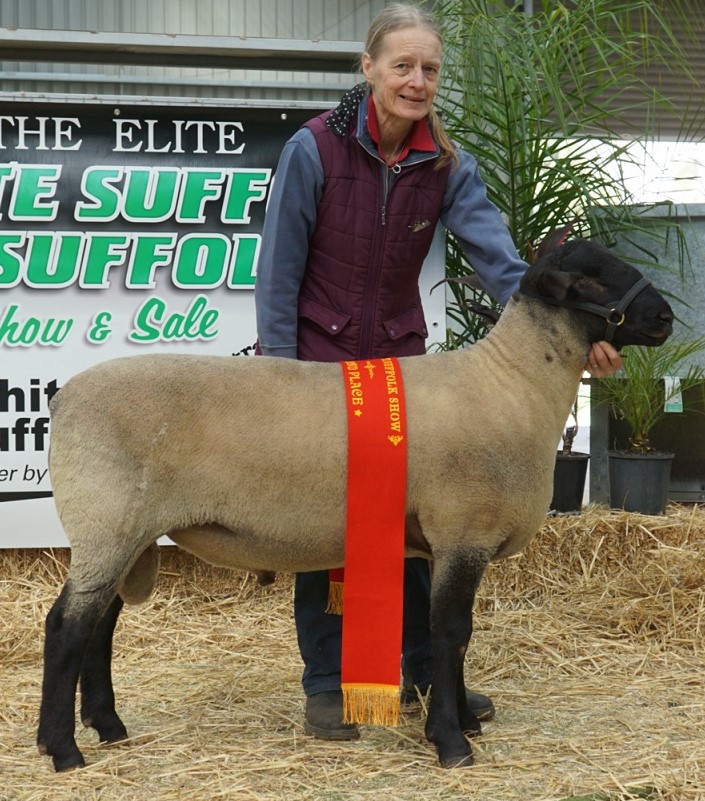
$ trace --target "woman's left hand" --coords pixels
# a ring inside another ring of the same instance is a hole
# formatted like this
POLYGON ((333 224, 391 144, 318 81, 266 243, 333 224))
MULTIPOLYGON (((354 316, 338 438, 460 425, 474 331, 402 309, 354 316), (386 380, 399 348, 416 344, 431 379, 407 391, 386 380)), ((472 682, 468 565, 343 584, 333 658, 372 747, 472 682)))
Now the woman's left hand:
POLYGON ((618 351, 609 343, 605 341, 594 342, 589 353, 585 369, 595 378, 601 378, 613 374, 622 367, 622 359, 618 351))

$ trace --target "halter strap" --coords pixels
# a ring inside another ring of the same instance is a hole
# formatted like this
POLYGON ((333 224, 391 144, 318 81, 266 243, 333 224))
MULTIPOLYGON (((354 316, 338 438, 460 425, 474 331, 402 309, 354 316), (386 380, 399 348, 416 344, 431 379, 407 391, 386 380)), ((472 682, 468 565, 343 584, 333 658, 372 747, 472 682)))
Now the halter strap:
POLYGON ((607 322, 606 332, 604 338, 607 342, 611 342, 617 328, 624 323, 626 309, 638 294, 651 285, 651 281, 643 276, 628 290, 622 298, 613 305, 603 305, 587 302, 558 301, 546 298, 535 293, 520 290, 525 294, 556 306, 567 308, 572 308, 589 312, 605 318, 607 322))

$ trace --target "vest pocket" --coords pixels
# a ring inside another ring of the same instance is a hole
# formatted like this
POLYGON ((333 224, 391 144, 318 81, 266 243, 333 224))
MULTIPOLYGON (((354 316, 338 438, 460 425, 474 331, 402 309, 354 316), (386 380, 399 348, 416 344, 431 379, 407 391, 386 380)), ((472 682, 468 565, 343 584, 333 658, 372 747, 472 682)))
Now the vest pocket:
POLYGON ((298 315, 314 323, 320 328, 325 331, 331 336, 337 336, 347 326, 351 319, 351 315, 340 312, 330 308, 310 298, 299 297, 298 315))
POLYGON ((405 310, 394 316, 386 319, 383 322, 384 329, 391 340, 398 340, 410 334, 415 334, 424 338, 428 337, 428 332, 425 321, 423 311, 420 307, 415 306, 405 310))

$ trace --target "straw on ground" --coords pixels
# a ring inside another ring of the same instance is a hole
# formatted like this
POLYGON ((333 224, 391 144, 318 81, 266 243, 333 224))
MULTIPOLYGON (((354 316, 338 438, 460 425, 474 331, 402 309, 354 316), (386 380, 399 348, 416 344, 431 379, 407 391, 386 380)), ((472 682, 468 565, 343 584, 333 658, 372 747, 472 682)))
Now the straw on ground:
POLYGON ((114 674, 119 709, 132 736, 128 742, 107 748, 98 744, 91 729, 79 733, 79 744, 90 765, 82 770, 56 776, 48 759, 38 756, 34 743, 40 688, 43 620, 63 581, 68 555, 63 551, 0 551, 0 800, 9 801, 232 799, 339 801, 343 799, 511 801, 555 801, 572 796, 617 800, 637 797, 650 787, 659 801, 703 801, 705 797, 705 511, 697 506, 672 506, 665 517, 646 517, 594 507, 580 515, 551 517, 524 553, 489 568, 481 588, 466 673, 470 685, 493 696, 499 712, 476 745, 477 766, 450 772, 437 766, 435 750, 424 738, 422 705, 406 711, 399 729, 364 727, 359 742, 327 743, 303 736, 303 700, 291 605, 291 576, 280 575, 273 587, 261 588, 246 574, 214 569, 175 549, 166 549, 157 591, 149 603, 126 611, 116 632, 114 674))

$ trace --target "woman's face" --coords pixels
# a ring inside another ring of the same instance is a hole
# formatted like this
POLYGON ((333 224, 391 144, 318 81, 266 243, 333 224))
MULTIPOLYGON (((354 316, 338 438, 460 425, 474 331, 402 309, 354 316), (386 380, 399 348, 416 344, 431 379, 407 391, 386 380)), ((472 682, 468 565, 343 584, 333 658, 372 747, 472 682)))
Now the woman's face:
POLYGON ((400 121, 413 122, 424 118, 431 109, 437 89, 441 63, 442 47, 437 35, 427 27, 420 26, 400 29, 386 34, 380 54, 374 59, 367 53, 363 54, 361 61, 364 75, 372 88, 378 120, 382 131, 387 126, 398 127, 400 121))

